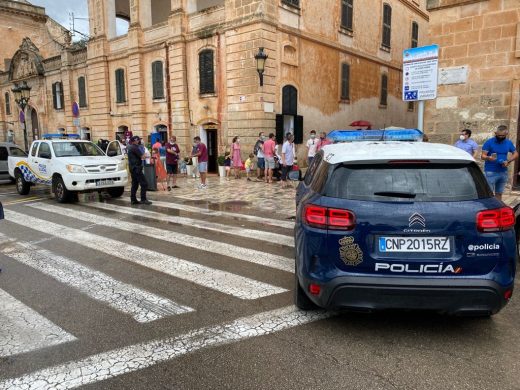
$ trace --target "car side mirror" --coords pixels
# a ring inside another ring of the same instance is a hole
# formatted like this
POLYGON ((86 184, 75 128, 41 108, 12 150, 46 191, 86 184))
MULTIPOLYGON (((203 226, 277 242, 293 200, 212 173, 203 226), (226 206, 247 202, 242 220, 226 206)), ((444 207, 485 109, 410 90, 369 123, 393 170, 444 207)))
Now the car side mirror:
POLYGON ((107 150, 107 156, 109 157, 113 157, 117 156, 117 152, 113 150, 109 150, 108 152, 107 150))

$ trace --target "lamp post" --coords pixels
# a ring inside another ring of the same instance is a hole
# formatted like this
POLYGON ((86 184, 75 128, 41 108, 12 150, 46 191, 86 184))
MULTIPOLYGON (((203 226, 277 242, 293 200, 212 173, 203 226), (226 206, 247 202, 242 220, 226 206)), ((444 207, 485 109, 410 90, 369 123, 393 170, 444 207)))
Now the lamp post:
POLYGON ((260 81, 260 86, 263 86, 263 76, 265 69, 265 63, 268 57, 268 55, 264 53, 264 47, 260 47, 258 52, 255 56, 256 62, 257 71, 259 75, 260 81))
POLYGON ((27 131, 25 113, 25 109, 30 99, 30 95, 31 87, 29 87, 26 81, 23 81, 19 84, 15 83, 14 88, 13 86, 12 91, 15 97, 15 101, 23 114, 23 127, 24 139, 25 151, 28 152, 28 146, 27 131))

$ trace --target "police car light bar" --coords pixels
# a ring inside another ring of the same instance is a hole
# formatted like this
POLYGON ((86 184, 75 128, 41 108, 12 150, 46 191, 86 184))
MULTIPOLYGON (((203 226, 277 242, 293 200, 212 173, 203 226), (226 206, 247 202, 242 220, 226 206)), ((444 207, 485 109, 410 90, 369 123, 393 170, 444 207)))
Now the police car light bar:
POLYGON ((58 139, 80 139, 80 135, 78 134, 72 134, 52 133, 47 133, 49 134, 45 134, 41 137, 45 140, 58 139))
POLYGON ((334 130, 329 133, 327 137, 330 140, 334 143, 345 142, 368 141, 410 141, 419 142, 423 140, 423 132, 417 129, 390 129, 388 130, 334 130))

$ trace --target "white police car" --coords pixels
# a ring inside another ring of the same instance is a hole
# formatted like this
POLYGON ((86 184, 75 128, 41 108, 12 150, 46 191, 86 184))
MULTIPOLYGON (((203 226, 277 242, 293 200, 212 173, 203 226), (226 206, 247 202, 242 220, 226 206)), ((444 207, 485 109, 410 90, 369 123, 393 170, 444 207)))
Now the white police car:
POLYGON ((399 130, 391 131, 369 130, 365 131, 334 131, 329 136, 335 144, 325 146, 316 156, 299 186, 296 197, 297 209, 295 231, 296 255, 295 304, 304 310, 317 307, 359 310, 402 309, 423 309, 455 314, 488 315, 497 313, 512 297, 517 257, 516 242, 514 230, 515 218, 513 210, 494 198, 482 172, 470 155, 452 146, 422 142, 422 133, 417 130, 399 130))

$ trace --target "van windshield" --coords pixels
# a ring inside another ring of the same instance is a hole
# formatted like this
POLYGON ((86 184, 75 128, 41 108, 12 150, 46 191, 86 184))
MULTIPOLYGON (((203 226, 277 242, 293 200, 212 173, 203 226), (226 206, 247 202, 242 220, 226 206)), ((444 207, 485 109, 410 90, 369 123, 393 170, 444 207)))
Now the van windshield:
POLYGON ((476 164, 429 164, 382 164, 348 165, 339 164, 334 170, 325 187, 325 196, 347 199, 396 202, 404 202, 419 201, 424 202, 447 201, 465 201, 493 197, 485 178, 476 164))
POLYGON ((101 151, 101 149, 94 144, 90 142, 53 142, 52 144, 55 156, 58 157, 86 156, 102 156, 106 155, 101 151))

